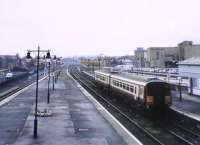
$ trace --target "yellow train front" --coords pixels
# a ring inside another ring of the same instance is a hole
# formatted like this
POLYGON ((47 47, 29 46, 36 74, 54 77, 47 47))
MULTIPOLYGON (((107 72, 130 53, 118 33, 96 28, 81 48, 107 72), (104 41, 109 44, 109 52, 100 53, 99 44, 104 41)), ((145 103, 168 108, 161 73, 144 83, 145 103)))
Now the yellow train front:
POLYGON ((113 73, 105 71, 95 71, 95 80, 98 86, 100 86, 111 90, 113 95, 114 94, 118 95, 116 96, 121 96, 122 98, 130 103, 137 103, 144 107, 145 110, 156 110, 160 111, 167 108, 171 105, 172 101, 170 90, 170 84, 158 79, 146 76, 130 74, 128 73, 113 73))

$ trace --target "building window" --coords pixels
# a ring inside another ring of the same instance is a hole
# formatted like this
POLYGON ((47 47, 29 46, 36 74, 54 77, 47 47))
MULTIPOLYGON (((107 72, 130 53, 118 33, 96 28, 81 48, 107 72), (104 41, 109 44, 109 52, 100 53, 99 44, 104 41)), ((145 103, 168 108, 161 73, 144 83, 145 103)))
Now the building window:
POLYGON ((156 52, 156 59, 159 60, 159 52, 156 52))

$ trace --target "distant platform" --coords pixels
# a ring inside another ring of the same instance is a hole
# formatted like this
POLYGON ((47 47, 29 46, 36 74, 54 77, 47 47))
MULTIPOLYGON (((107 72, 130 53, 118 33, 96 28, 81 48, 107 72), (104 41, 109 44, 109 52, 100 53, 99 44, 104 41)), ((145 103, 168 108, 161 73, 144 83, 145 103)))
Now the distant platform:
POLYGON ((171 108, 176 111, 189 117, 200 122, 200 96, 191 96, 187 94, 183 93, 182 96, 182 101, 180 101, 180 99, 178 95, 180 94, 178 93, 177 95, 175 91, 172 92, 173 97, 173 101, 172 106, 171 108))

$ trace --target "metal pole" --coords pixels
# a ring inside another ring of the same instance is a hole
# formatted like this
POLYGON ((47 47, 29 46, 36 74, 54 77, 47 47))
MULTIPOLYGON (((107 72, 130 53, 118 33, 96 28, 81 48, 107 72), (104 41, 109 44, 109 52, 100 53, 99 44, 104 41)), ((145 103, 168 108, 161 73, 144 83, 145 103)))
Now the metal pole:
POLYGON ((181 102, 182 100, 182 96, 181 83, 181 78, 179 81, 179 92, 180 98, 179 98, 181 102))
POLYGON ((50 92, 49 88, 50 84, 50 61, 49 64, 49 69, 48 74, 49 72, 48 76, 49 74, 48 85, 48 91, 47 102, 49 105, 50 99, 50 92))
POLYGON ((54 62, 53 64, 53 90, 55 90, 55 85, 54 87, 55 79, 54 74, 55 76, 54 71, 54 62))
MULTIPOLYGON (((57 73, 55 73, 54 79, 54 83, 58 82, 57 81, 57 73)), ((57 59, 56 62, 56 70, 58 69, 57 66, 57 59)), ((54 69, 55 71, 55 68, 54 69)), ((58 71, 56 71, 56 72, 57 72, 58 71)))
POLYGON ((190 95, 193 95, 193 81, 191 77, 190 80, 190 95))
POLYGON ((112 95, 111 92, 111 77, 109 73, 108 82, 108 95, 111 96, 112 95))
POLYGON ((35 111, 34 126, 34 138, 37 138, 37 111, 38 97, 38 87, 39 73, 39 58, 40 48, 38 45, 38 49, 37 62, 37 73, 36 88, 36 98, 35 103, 36 101, 35 106, 35 111))

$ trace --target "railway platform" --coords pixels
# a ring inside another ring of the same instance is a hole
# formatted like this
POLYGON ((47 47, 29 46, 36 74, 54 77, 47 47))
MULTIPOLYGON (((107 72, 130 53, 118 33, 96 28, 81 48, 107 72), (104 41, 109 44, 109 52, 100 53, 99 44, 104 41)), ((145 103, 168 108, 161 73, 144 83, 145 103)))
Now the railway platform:
MULTIPOLYGON (((90 100, 84 95, 79 86, 75 83, 68 77, 62 73, 59 79, 55 85, 55 89, 53 92, 51 88, 50 104, 47 104, 47 80, 42 81, 39 86, 39 100, 38 109, 41 110, 48 109, 52 113, 50 116, 42 117, 38 117, 38 138, 36 139, 33 138, 33 131, 34 109, 35 89, 34 85, 21 93, 18 93, 13 99, 6 103, 0 106, 0 126, 1 134, 0 145, 10 144, 15 145, 83 145, 124 145, 129 144, 122 136, 123 132, 120 133, 114 129, 112 125, 102 116, 99 111, 104 109, 100 107, 96 108, 90 100)), ((140 144, 137 140, 134 144, 140 144)), ((52 89, 52 83, 51 86, 52 89)))
POLYGON ((190 95, 186 93, 182 93, 182 98, 180 101, 179 93, 178 93, 174 91, 172 93, 173 99, 173 103, 171 108, 176 111, 189 117, 200 122, 200 97, 198 96, 196 96, 190 95))

